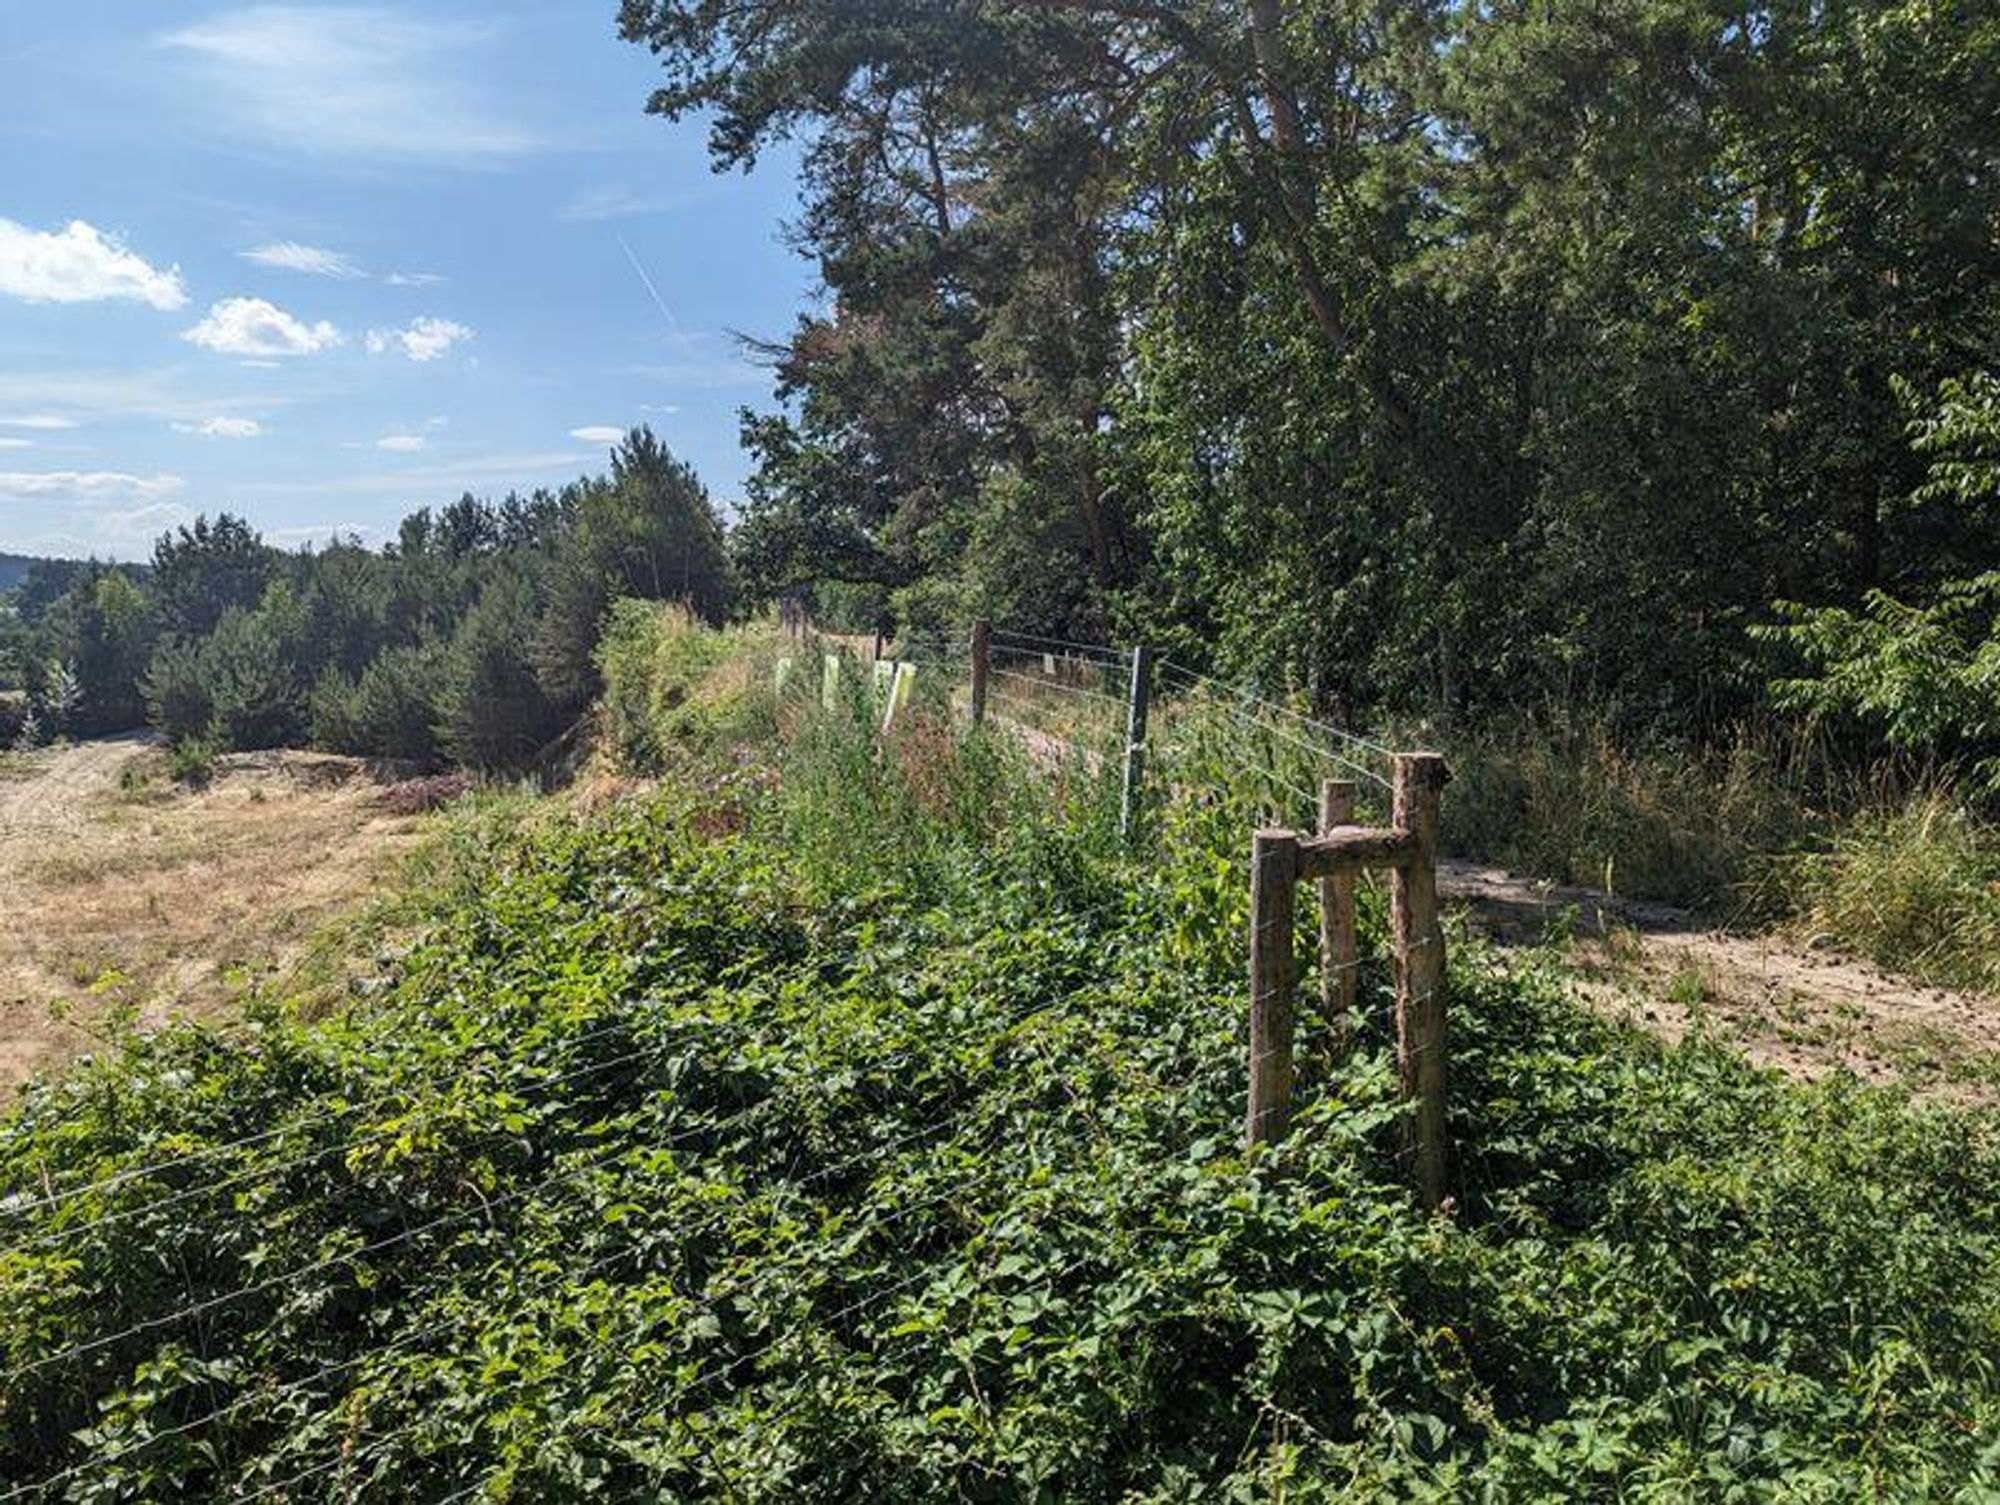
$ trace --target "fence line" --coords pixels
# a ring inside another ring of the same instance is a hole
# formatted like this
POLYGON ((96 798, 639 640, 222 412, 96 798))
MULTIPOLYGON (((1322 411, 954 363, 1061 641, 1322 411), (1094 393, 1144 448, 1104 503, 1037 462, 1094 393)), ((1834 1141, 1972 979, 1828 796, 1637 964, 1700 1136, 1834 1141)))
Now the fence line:
POLYGON ((1181 677, 1190 687, 1204 689, 1216 694, 1243 700, 1287 718, 1306 728, 1332 736, 1388 759, 1395 755, 1392 750, 1363 736, 1320 719, 1309 716, 1281 703, 1258 695, 1239 684, 1232 684, 1195 671, 1175 662, 1162 660, 1162 668, 1181 677))
POLYGON ((1081 643, 1071 640, 1015 631, 1001 628, 991 628, 992 635, 997 638, 1011 639, 1018 642, 1085 654, 1100 655, 1115 663, 1120 657, 1120 650, 1110 645, 1081 643))
MULTIPOLYGON (((1365 870, 1388 869, 1391 883, 1391 962, 1395 985, 1394 1027, 1400 1092, 1411 1105, 1403 1153, 1412 1163, 1420 1203, 1434 1210, 1444 1200, 1444 936, 1438 921, 1435 875, 1436 804, 1447 774, 1434 753, 1392 753, 1360 737, 1167 662, 1154 663, 1143 645, 1126 657, 1106 646, 974 631, 974 720, 983 718, 989 678, 1007 679, 1126 706, 1125 823, 1128 835, 1135 830, 1153 672, 1183 675, 1238 722, 1282 745, 1351 769, 1393 791, 1392 823, 1379 829, 1353 825, 1351 784, 1343 806, 1330 780, 1319 790, 1317 834, 1265 827, 1252 838, 1246 1142, 1253 1149, 1281 1138, 1289 1122, 1296 1034, 1296 887, 1317 882, 1321 894, 1320 979, 1329 1018, 1351 1019, 1357 958, 1353 946, 1352 883, 1365 870), (992 665, 992 652, 1025 652, 994 636, 1046 642, 1082 654, 1093 669, 1130 668, 1132 690, 1126 699, 1052 676, 1023 674, 992 665), (1393 780, 1354 763, 1337 750, 1268 725, 1231 700, 1282 714, 1300 725, 1392 759, 1393 780), (1333 885, 1346 884, 1344 909, 1333 885)), ((374 1242, 179 1308, 0 1373, 0 1385, 327 1269, 345 1265, 575 1181, 637 1150, 665 1147, 724 1129, 783 1102, 778 1094, 724 1117, 690 1126, 660 1141, 620 1144, 535 1181, 374 1242)), ((0 1496, 0 1502, 40 1493, 98 1467, 117 1466, 158 1440, 194 1432, 262 1399, 267 1403, 442 1332, 452 1319, 441 1319, 272 1391, 256 1391, 106 1458, 91 1460, 0 1496)), ((21 1216, 168 1169, 332 1121, 403 1095, 397 1092, 80 1186, 5 1210, 21 1216)), ((254 1179, 275 1176, 388 1134, 378 1128, 340 1144, 39 1236, 0 1253, 36 1247, 254 1179)), ((958 1095, 938 1117, 848 1158, 852 1165, 951 1125, 965 1109, 958 1095)), ((675 1401, 767 1354, 789 1336, 783 1333, 686 1382, 675 1401)), ((936 1273, 926 1268, 825 1317, 828 1325, 885 1301, 936 1273)), ((885 1227, 965 1192, 955 1185, 869 1221, 868 1230, 885 1227)), ((655 1055, 656 1046, 523 1085, 550 1086, 655 1055)), ((255 1499, 316 1477, 346 1460, 340 1456, 238 1498, 255 1499)), ((840 1170, 837 1161, 773 1193, 795 1192, 840 1170)), ((1315 797, 1272 767, 1255 772, 1311 801, 1315 797)), ((1027 1010, 992 1033, 995 1040, 1056 1005, 1027 1010)), ((590 1263, 584 1278, 633 1253, 627 1248, 590 1263)), ((445 1499, 462 1500, 491 1482, 484 1478, 445 1499)), ((1085 1255, 1048 1278, 1059 1280, 1095 1256, 1085 1255)), ((741 1281, 703 1299, 722 1301, 749 1282, 741 1281)), ((1105 913, 1125 903, 1114 899, 1077 914, 1105 913)), ((629 1024, 622 1019, 594 1033, 606 1035, 629 1024)), ((1009 703, 1034 704, 1001 690, 1009 703)), ((567 1197, 544 1209, 561 1213, 567 1197)))
MULTIPOLYGON (((1391 790, 1391 824, 1376 828, 1353 825, 1353 786, 1327 780, 1316 798, 1267 765, 1258 776, 1289 787, 1315 810, 1319 833, 1302 838, 1289 827, 1265 827, 1251 837, 1250 875, 1248 1104, 1244 1137, 1251 1148, 1281 1139, 1289 1126, 1296 1022, 1295 889, 1301 880, 1317 883, 1321 897, 1322 987, 1332 999, 1343 995, 1342 964, 1353 956, 1353 881, 1364 869, 1385 868, 1390 872, 1391 945, 1399 1090, 1410 1107, 1407 1137, 1420 1204, 1435 1211, 1444 1201, 1445 1166, 1443 949, 1436 881, 1438 800, 1449 773, 1436 753, 1393 753, 1366 739, 1243 691, 1231 697, 1217 681, 1165 661, 1160 668, 1187 681, 1250 731, 1313 757, 1327 759, 1391 790), (1389 758, 1393 777, 1261 720, 1248 707, 1269 709, 1314 732, 1389 758)), ((1121 830, 1135 830, 1152 667, 1149 649, 1134 648, 1121 830)), ((975 722, 984 717, 986 680, 996 672, 991 665, 992 629, 981 621, 970 638, 975 722)))

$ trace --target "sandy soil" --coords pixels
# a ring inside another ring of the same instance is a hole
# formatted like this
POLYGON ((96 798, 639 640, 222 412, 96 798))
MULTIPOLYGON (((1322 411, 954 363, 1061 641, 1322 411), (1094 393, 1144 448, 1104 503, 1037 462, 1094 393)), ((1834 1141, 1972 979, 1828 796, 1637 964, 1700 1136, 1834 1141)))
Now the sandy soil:
POLYGON ((191 790, 167 779, 163 752, 149 739, 135 735, 9 758, 0 768, 0 1095, 8 1094, 36 1070, 93 1046, 112 1010, 134 1011, 143 1025, 225 1009, 245 979, 286 976, 330 923, 361 905, 412 835, 417 821, 384 812, 380 787, 355 760, 303 753, 246 754, 222 759, 207 787, 191 790))
POLYGON ((1505 945, 1537 941, 1552 933, 1568 933, 1590 1002, 1674 1040, 1699 1027, 1738 1046, 1754 1059, 1805 1079, 1843 1069, 1874 1082, 1902 1081, 1927 1095, 1992 1101, 2000 1098, 2000 1001, 1913 984, 1859 960, 1803 948, 1780 937, 1737 934, 1705 928, 1686 912, 1666 905, 1617 899, 1594 890, 1541 883, 1486 866, 1456 861, 1444 864, 1439 883, 1447 901, 1462 907, 1471 926, 1505 945))

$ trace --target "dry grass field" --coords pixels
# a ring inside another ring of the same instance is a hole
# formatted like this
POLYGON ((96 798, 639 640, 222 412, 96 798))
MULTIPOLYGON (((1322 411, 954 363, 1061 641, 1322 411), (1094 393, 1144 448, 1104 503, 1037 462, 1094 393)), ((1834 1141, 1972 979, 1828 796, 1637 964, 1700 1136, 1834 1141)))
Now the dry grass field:
POLYGON ((286 981, 332 924, 366 906, 410 846, 421 820, 385 805, 385 787, 353 759, 292 752, 233 755, 219 760, 208 783, 195 789, 170 780, 160 748, 134 736, 0 758, 0 1095, 11 1094, 36 1070, 87 1049, 121 1016, 150 1027, 178 1015, 213 1016, 249 981, 286 981))

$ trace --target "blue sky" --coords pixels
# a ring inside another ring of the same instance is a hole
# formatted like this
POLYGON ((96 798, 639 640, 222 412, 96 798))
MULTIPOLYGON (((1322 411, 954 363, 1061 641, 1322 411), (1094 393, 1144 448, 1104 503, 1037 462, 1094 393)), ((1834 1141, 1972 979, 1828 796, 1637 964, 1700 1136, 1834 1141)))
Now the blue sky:
POLYGON ((642 113, 658 72, 646 52, 617 40, 615 0, 420 0, 364 5, 135 4, 128 0, 0 4, 0 550, 143 558, 157 533, 202 511, 235 510, 285 546, 342 532, 380 542, 413 507, 558 481, 603 468, 610 432, 644 421, 699 470, 723 505, 736 500, 747 464, 736 443, 738 407, 769 403, 770 374, 744 361, 729 331, 781 336, 811 289, 811 271, 782 244, 781 225, 794 211, 793 160, 775 152, 751 176, 710 174, 701 123, 667 124, 642 113))

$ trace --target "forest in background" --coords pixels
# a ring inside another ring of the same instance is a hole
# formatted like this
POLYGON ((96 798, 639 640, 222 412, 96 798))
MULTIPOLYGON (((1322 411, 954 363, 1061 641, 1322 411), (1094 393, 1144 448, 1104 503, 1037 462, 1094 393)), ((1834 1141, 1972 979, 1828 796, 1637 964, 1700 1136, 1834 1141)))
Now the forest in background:
POLYGON ((799 141, 801 214, 787 230, 817 267, 823 295, 785 337, 751 342, 774 372, 776 404, 741 416, 754 465, 743 506, 725 518, 650 434, 635 435, 606 480, 413 515, 390 546, 280 556, 231 518, 165 539, 150 569, 41 566, 0 614, 0 740, 89 734, 152 720, 197 768, 212 751, 298 740, 353 753, 518 770, 578 724, 596 689, 605 612, 617 597, 684 598, 709 619, 802 600, 824 626, 892 634, 906 654, 943 656, 973 619, 1097 644, 1135 642, 1335 721, 1442 744, 1462 776, 1450 815, 1459 849, 1528 870, 1761 920, 1785 916, 1899 967, 1984 986, 2000 921, 2000 507, 2000 19, 1969 3, 1749 7, 1684 0, 1495 7, 1145 0, 626 1, 619 25, 660 63, 654 114, 705 121, 717 170, 750 169, 773 141, 799 141))
POLYGON ((610 475, 491 503, 472 497, 405 517, 393 542, 376 551, 350 539, 288 554, 269 545, 240 517, 202 517, 161 537, 147 566, 49 561, 31 563, 0 612, 0 692, 14 691, 0 718, 0 743, 98 735, 153 725, 173 743, 182 769, 196 770, 217 752, 300 746, 427 765, 446 760, 495 772, 526 769, 586 711, 597 691, 597 639, 611 602, 622 598, 673 599, 717 620, 731 604, 720 522, 699 479, 642 428, 612 453, 610 475))
POLYGON ((625 0, 621 25, 664 69, 649 108, 667 120, 705 119, 717 169, 750 168, 773 141, 803 143, 796 241, 818 266, 825 304, 767 347, 783 403, 743 421, 756 466, 734 552, 751 596, 809 591, 829 617, 937 641, 970 616, 1091 641, 1149 639, 1186 661, 1293 693, 1348 721, 1581 707, 1623 735, 1705 739, 1770 710, 1809 710, 1857 749, 1891 741, 1942 761, 1991 759, 2000 730, 1996 476, 2000 450, 2000 23, 1989 6, 1945 0, 1815 4, 1648 0, 1462 6, 1353 0, 959 0, 625 0))

